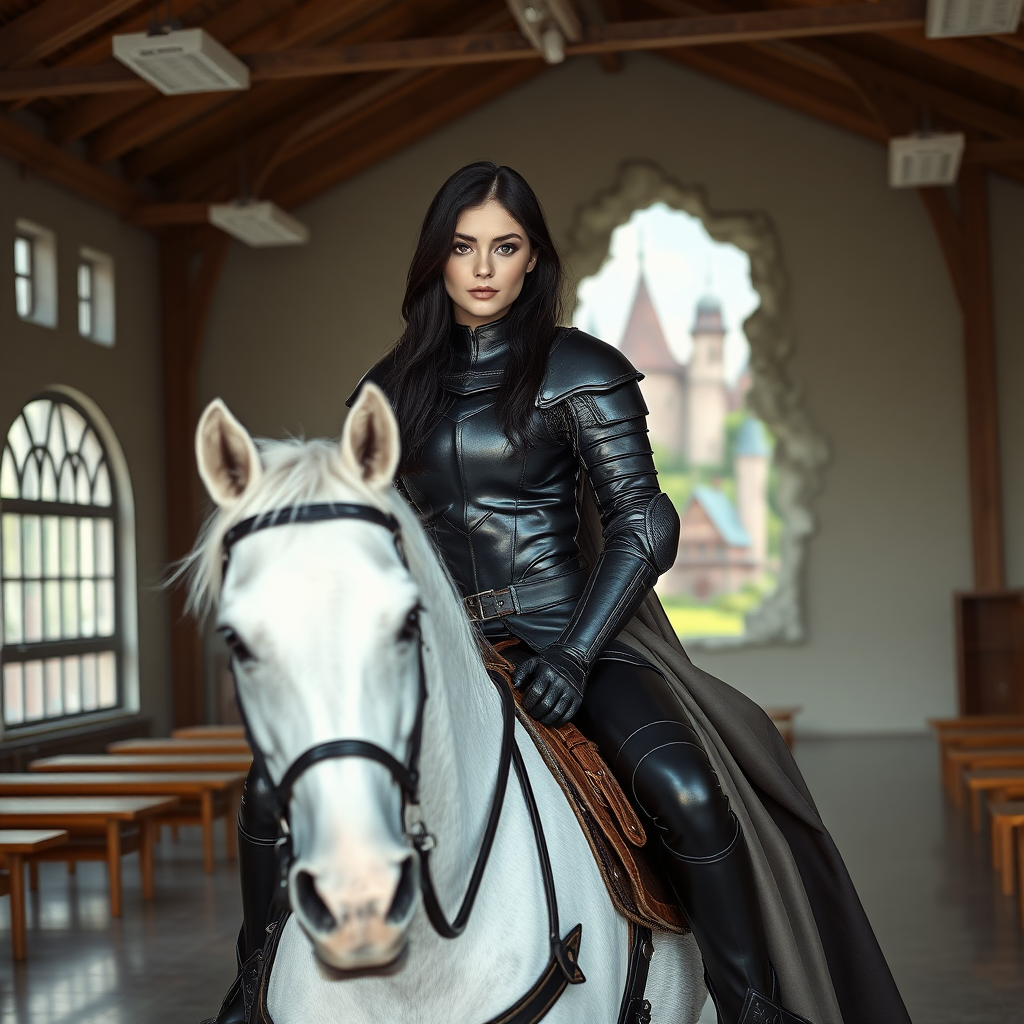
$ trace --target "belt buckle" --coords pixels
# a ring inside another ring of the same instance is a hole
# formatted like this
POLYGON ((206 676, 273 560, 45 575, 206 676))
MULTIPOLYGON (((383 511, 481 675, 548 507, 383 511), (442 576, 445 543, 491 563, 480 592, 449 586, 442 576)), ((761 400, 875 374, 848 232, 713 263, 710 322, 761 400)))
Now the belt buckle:
POLYGON ((470 617, 478 621, 485 621, 511 614, 515 611, 509 587, 501 590, 492 589, 465 597, 465 603, 470 617))

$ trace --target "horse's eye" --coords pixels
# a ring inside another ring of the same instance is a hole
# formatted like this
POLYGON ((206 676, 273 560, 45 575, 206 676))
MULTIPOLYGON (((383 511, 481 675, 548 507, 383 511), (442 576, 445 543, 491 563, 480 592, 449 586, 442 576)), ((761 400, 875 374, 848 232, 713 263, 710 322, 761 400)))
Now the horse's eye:
POLYGON ((239 663, 246 663, 255 660, 253 654, 236 632, 231 627, 220 627, 218 631, 230 649, 233 657, 237 659, 239 663))
POLYGON ((418 605, 410 611, 407 616, 399 633, 398 639, 403 642, 411 642, 418 639, 420 630, 420 613, 421 609, 418 605))

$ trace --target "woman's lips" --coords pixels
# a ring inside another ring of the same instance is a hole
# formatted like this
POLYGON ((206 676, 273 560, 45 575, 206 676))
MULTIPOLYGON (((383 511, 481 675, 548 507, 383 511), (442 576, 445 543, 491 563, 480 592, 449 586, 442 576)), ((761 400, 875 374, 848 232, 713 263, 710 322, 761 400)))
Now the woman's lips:
POLYGON ((479 299, 488 299, 497 294, 497 290, 489 288, 471 289, 470 294, 479 299))

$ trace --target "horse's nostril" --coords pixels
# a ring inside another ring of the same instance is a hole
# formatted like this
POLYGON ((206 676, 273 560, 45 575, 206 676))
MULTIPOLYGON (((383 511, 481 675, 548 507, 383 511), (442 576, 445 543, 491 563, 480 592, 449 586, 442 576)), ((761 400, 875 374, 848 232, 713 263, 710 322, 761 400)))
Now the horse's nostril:
POLYGON ((332 914, 317 892, 313 877, 308 871, 298 871, 295 877, 295 884, 297 900, 308 921, 319 931, 326 933, 334 930, 336 923, 332 914))
POLYGON ((391 906, 386 916, 386 920, 390 925, 402 922, 408 913, 415 896, 416 874, 414 857, 410 855, 403 861, 399 880, 391 906))

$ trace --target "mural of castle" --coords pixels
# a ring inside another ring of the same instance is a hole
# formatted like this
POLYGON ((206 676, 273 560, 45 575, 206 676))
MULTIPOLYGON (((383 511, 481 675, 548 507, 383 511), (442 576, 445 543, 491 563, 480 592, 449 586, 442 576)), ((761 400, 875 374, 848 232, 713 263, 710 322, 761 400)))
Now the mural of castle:
POLYGON ((688 364, 681 364, 671 352, 652 302, 643 269, 621 343, 621 350, 645 376, 640 386, 649 410, 648 424, 655 449, 683 459, 693 470, 712 469, 733 484, 735 503, 720 486, 696 483, 680 513, 681 523, 679 547, 675 565, 659 581, 658 590, 664 597, 683 595, 703 601, 734 592, 760 579, 768 567, 768 476, 771 451, 761 423, 748 415, 741 423, 733 445, 731 466, 725 466, 728 414, 742 409, 751 378, 745 371, 731 387, 725 376, 723 351, 726 332, 720 302, 709 293, 698 300, 691 332, 694 347, 688 364))
POLYGON ((725 377, 724 358, 725 326, 720 302, 709 293, 698 301, 691 333, 693 349, 688 364, 681 364, 670 350, 652 302, 645 276, 641 270, 633 303, 620 346, 623 353, 645 377, 640 386, 649 409, 652 443, 674 455, 683 456, 691 466, 719 466, 723 460, 726 414, 742 407, 749 384, 749 373, 742 373, 735 387, 730 387, 725 377))

